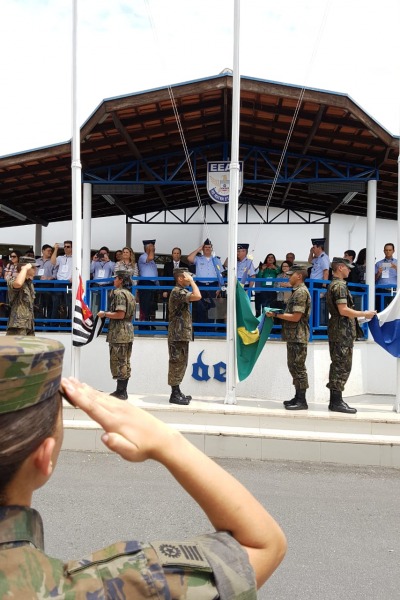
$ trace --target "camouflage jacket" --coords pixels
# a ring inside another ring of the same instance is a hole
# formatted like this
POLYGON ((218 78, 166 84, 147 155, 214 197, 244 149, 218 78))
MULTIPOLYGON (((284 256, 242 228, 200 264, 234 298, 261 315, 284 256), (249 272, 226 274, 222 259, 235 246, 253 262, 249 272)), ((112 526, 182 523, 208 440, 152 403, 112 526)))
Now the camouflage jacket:
POLYGON ((116 289, 112 291, 109 307, 109 311, 113 312, 118 311, 124 311, 126 316, 122 319, 110 319, 107 337, 107 342, 114 344, 125 344, 133 341, 134 335, 132 320, 135 313, 136 302, 134 296, 127 289, 116 289))
POLYGON ((311 300, 309 292, 304 283, 301 283, 298 287, 294 288, 286 306, 285 312, 290 313, 302 313, 301 319, 297 322, 282 320, 282 339, 288 342, 307 344, 309 339, 310 332, 309 327, 309 318, 311 310, 311 300))
POLYGON ((32 281, 27 279, 22 286, 23 287, 17 289, 13 288, 13 284, 16 278, 17 274, 7 281, 9 302, 11 307, 10 315, 8 323, 8 328, 19 328, 34 329, 34 316, 33 311, 35 295, 36 295, 32 281))
POLYGON ((31 600, 54 598, 69 600, 125 600, 151 598, 174 600, 210 600, 217 598, 248 600, 256 599, 255 578, 246 553, 236 541, 226 532, 203 535, 188 541, 161 541, 146 543, 135 541, 119 542, 79 560, 65 562, 45 555, 43 547, 43 529, 41 517, 34 509, 16 506, 0 507, 0 599, 31 600))
POLYGON ((169 298, 169 302, 168 306, 169 310, 169 315, 168 338, 171 341, 191 341, 193 336, 192 327, 192 321, 190 309, 190 300, 191 292, 182 286, 175 286, 172 290, 169 298))
POLYGON ((333 277, 332 281, 329 285, 326 295, 327 306, 330 314, 330 318, 328 324, 328 338, 330 342, 339 342, 344 346, 351 347, 356 337, 356 319, 340 315, 337 305, 341 303, 353 309, 353 299, 345 281, 338 278, 333 277))

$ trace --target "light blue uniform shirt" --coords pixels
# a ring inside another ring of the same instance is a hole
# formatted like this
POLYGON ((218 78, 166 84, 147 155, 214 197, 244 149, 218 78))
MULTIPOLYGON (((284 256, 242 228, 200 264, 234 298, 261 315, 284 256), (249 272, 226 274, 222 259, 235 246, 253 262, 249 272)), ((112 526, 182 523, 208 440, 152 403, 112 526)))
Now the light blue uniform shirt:
MULTIPOLYGON (((393 286, 397 286, 397 270, 390 267, 388 268, 384 268, 380 277, 376 282, 376 284, 381 285, 386 285, 389 287, 393 286), (385 277, 386 272, 388 272, 388 276, 385 277)), ((397 259, 393 258, 389 260, 385 259, 378 261, 375 265, 375 274, 377 273, 381 265, 390 264, 392 263, 397 264, 397 259)))
POLYGON ((196 267, 196 277, 201 278, 207 278, 203 282, 199 282, 200 284, 209 282, 217 279, 217 275, 214 263, 218 266, 222 274, 223 269, 221 261, 218 257, 215 257, 213 262, 213 257, 208 258, 203 255, 200 256, 196 256, 193 263, 196 267))
POLYGON ((330 261, 328 256, 323 252, 319 257, 315 257, 312 261, 312 267, 310 275, 310 279, 323 279, 323 273, 325 269, 329 271, 330 265, 330 261))
POLYGON ((147 262, 148 255, 144 252, 139 258, 138 262, 139 274, 142 277, 153 277, 158 275, 158 270, 156 264, 154 260, 147 262))
MULTIPOLYGON (((255 269, 252 260, 246 257, 241 262, 237 261, 237 278, 240 282, 241 280, 246 271, 247 278, 252 276, 255 275, 255 269)), ((247 282, 243 282, 248 284, 250 283, 247 279, 247 282)))
POLYGON ((90 272, 93 276, 94 279, 109 278, 113 277, 114 273, 115 263, 112 261, 105 262, 101 261, 92 261, 91 263, 90 272))

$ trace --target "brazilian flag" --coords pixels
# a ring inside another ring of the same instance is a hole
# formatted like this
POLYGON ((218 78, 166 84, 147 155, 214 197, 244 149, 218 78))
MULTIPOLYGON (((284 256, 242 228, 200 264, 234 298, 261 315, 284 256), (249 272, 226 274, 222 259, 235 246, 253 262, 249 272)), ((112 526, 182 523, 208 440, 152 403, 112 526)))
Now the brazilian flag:
POLYGON ((273 319, 265 316, 265 312, 260 318, 255 317, 252 311, 249 297, 240 282, 236 283, 236 311, 237 333, 237 365, 239 380, 242 381, 247 378, 250 374, 269 336, 273 326, 273 319))

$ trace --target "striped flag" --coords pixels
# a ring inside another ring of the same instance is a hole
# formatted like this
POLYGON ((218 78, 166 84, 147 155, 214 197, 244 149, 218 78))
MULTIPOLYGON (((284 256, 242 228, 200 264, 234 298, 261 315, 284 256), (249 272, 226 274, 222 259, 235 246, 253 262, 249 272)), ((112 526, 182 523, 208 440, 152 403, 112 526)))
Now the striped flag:
POLYGON ((92 313, 85 301, 84 292, 81 276, 79 276, 79 281, 74 311, 72 338, 73 346, 80 347, 89 343, 101 333, 105 320, 98 317, 94 318, 92 313))

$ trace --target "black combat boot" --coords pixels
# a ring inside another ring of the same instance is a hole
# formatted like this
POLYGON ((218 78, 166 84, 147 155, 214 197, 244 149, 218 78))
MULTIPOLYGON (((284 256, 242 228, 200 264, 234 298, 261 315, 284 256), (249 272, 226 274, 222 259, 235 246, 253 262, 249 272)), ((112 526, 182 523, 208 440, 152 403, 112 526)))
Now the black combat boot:
POLYGON ((188 405, 190 401, 185 397, 183 397, 179 391, 179 386, 171 386, 172 391, 170 396, 169 403, 171 403, 181 405, 188 405))
POLYGON ((181 396, 186 399, 190 402, 192 400, 192 396, 190 395, 186 395, 181 391, 180 386, 178 386, 178 390, 181 396))
POLYGON ((296 397, 295 395, 296 402, 292 404, 285 405, 286 410, 306 410, 308 409, 308 405, 306 399, 306 390, 302 390, 298 389, 296 391, 296 397))
POLYGON ((117 380, 117 387, 116 391, 110 394, 112 396, 122 400, 126 400, 128 399, 127 388, 128 383, 128 379, 124 380, 117 380))
POLYGON ((334 390, 330 389, 330 397, 329 410, 336 412, 344 413, 349 414, 356 414, 357 410, 351 407, 346 403, 343 400, 342 396, 342 392, 338 390, 334 390))
POLYGON ((297 396, 298 390, 295 391, 295 395, 291 400, 287 400, 283 401, 283 404, 285 408, 288 406, 293 405, 297 403, 297 396))

